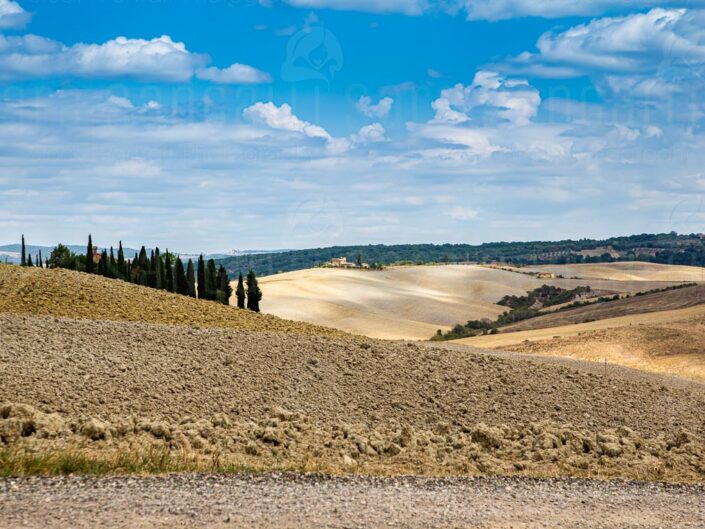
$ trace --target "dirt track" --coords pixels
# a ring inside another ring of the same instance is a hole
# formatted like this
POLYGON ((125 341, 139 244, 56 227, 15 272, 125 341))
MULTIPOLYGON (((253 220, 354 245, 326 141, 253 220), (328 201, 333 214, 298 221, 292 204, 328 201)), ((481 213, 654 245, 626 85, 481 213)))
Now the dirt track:
POLYGON ((445 528, 520 529, 616 529, 697 528, 705 526, 705 490, 699 487, 569 480, 490 479, 337 478, 278 474, 224 477, 183 475, 160 478, 38 478, 0 481, 0 528, 15 529, 40 526, 50 529, 101 527, 138 529, 185 527, 217 528, 240 527, 253 528, 363 528, 398 527, 425 529, 445 528))

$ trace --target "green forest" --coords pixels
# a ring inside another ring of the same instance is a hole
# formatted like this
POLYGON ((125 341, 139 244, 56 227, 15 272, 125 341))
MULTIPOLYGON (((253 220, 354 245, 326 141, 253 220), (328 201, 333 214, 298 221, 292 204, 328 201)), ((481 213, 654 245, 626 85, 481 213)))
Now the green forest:
POLYGON ((550 242, 546 241, 522 242, 497 242, 478 245, 456 244, 425 244, 342 246, 230 257, 219 261, 231 276, 241 269, 251 269, 261 276, 321 266, 333 258, 343 256, 354 262, 360 253, 374 268, 382 265, 474 262, 500 262, 517 265, 590 263, 622 261, 644 261, 657 263, 699 266, 705 266, 705 243, 698 235, 680 235, 672 232, 661 234, 645 234, 611 238, 603 240, 585 239, 550 242), (617 258, 607 251, 594 256, 582 256, 579 251, 593 251, 603 247, 609 247, 620 256, 617 258))

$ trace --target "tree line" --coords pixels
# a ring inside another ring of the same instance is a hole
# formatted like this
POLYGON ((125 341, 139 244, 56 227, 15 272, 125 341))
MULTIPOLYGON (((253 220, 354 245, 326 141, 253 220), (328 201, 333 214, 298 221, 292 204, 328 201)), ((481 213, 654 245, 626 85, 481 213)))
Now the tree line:
POLYGON ((89 234, 85 255, 76 254, 63 244, 59 244, 54 248, 49 256, 42 259, 41 250, 34 257, 26 251, 25 238, 22 234, 21 253, 21 266, 49 268, 64 268, 125 281, 147 287, 166 291, 199 299, 210 300, 229 305, 231 297, 235 293, 238 308, 259 312, 262 293, 254 271, 250 270, 245 279, 240 271, 237 286, 234 292, 230 284, 228 273, 222 264, 217 269, 214 259, 205 260, 201 253, 195 266, 191 258, 185 265, 181 258, 167 251, 163 253, 157 247, 148 254, 144 245, 133 259, 126 258, 121 240, 116 253, 113 247, 98 254, 89 234))

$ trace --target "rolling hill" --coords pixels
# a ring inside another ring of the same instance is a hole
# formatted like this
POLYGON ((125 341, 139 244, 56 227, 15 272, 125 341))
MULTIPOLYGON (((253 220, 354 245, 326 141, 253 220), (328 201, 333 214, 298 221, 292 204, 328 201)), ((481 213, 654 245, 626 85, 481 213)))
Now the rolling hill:
MULTIPOLYGON (((668 281, 649 281, 646 274, 627 281, 599 278, 586 280, 568 279, 542 279, 528 274, 475 265, 447 265, 392 267, 382 271, 368 271, 319 268, 268 276, 261 279, 260 283, 265 293, 261 306, 263 311, 285 318, 333 327, 349 332, 384 339, 429 339, 438 329, 447 330, 455 324, 474 319, 488 318, 493 319, 507 309, 496 304, 504 295, 521 295, 546 283, 570 289, 587 284, 603 294, 632 293, 676 284, 691 276, 687 267, 674 267, 671 275, 659 265, 645 264, 641 267, 647 271, 658 266, 659 277, 668 281)), ((607 268, 622 264, 602 265, 607 268)))

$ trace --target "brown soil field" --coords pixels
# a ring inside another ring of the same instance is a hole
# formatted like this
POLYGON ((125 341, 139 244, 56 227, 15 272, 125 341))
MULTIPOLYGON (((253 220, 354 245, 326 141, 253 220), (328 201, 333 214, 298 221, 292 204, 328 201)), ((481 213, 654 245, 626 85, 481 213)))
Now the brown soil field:
POLYGON ((329 328, 283 320, 274 316, 238 310, 210 301, 201 301, 187 297, 88 274, 59 269, 22 268, 18 266, 0 264, 0 313, 32 314, 98 320, 129 321, 209 327, 332 335, 343 335, 343 333, 329 328))
POLYGON ((292 468, 344 473, 453 475, 502 474, 613 477, 701 482, 705 476, 704 420, 705 385, 626 370, 601 375, 581 367, 494 356, 464 347, 452 349, 352 338, 107 321, 73 320, 54 317, 0 314, 0 421, 1 455, 72 452, 106 459, 137 451, 164 450, 180 458, 241 465, 256 469, 292 468))
POLYGON ((262 311, 284 318, 337 328, 351 333, 382 339, 400 339, 427 340, 439 329, 448 330, 455 324, 473 319, 495 318, 507 308, 495 305, 504 295, 523 295, 528 291, 547 283, 569 289, 585 285, 606 293, 634 293, 680 283, 683 277, 692 277, 679 270, 686 267, 676 267, 670 277, 664 270, 658 277, 664 281, 647 281, 642 278, 623 281, 599 277, 588 280, 566 279, 544 280, 525 274, 476 265, 394 266, 384 271, 368 271, 322 268, 305 270, 264 277, 259 281, 265 293, 262 303, 262 311))

